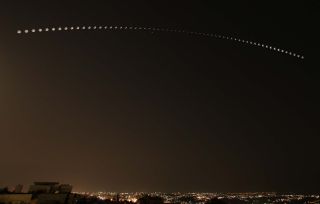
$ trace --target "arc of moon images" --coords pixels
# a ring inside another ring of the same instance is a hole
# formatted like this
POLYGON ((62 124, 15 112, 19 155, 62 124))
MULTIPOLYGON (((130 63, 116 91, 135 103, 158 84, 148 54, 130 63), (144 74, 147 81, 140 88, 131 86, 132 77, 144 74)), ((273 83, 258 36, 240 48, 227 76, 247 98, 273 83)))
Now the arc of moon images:
POLYGON ((60 26, 56 27, 52 27, 38 28, 17 30, 17 35, 23 35, 39 33, 50 32, 60 32, 64 31, 67 32, 86 31, 84 30, 101 31, 105 30, 112 31, 119 31, 117 30, 126 31, 147 31, 155 33, 156 32, 178 33, 183 34, 213 38, 218 39, 231 41, 248 45, 253 47, 257 47, 276 52, 291 56, 296 58, 303 59, 305 58, 304 55, 298 54, 294 52, 266 44, 258 42, 242 39, 225 35, 216 34, 214 33, 198 32, 176 29, 160 28, 154 27, 150 27, 128 26, 98 26, 92 25, 94 26, 66 26, 64 27, 60 26))

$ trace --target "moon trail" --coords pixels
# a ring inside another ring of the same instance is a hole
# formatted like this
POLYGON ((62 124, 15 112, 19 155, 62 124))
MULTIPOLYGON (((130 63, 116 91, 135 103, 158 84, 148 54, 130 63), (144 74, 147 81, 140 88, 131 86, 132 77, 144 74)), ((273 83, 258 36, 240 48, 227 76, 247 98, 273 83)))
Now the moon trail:
POLYGON ((38 33, 49 32, 54 32, 59 31, 57 32, 84 31, 84 30, 101 31, 105 30, 112 31, 119 31, 117 30, 126 31, 140 31, 159 32, 178 33, 191 35, 198 36, 214 38, 218 39, 231 41, 265 49, 275 52, 281 53, 287 55, 301 59, 305 59, 304 55, 298 54, 294 52, 266 44, 258 42, 242 39, 225 35, 215 34, 216 33, 197 32, 185 30, 175 29, 162 28, 150 27, 128 26, 64 26, 64 27, 61 26, 57 27, 49 27, 41 28, 23 29, 17 30, 17 34, 22 35, 38 33))

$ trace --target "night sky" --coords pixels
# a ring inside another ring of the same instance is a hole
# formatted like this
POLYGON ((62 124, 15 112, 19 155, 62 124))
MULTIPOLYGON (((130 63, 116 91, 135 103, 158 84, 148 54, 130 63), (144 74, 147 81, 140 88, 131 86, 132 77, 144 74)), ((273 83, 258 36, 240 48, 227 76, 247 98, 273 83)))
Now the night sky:
POLYGON ((312 40, 319 18, 319 5, 317 1, 276 3, 252 3, 242 1, 221 3, 210 1, 125 1, 23 1, 12 0, 0 2, 0 185, 29 184, 33 181, 58 181, 74 185, 75 190, 96 191, 161 191, 242 192, 246 191, 319 192, 320 186, 319 144, 320 140, 319 115, 319 67, 315 64, 318 52, 312 40), (93 31, 53 32, 18 35, 17 30, 43 27, 74 26, 98 25, 159 27, 221 34, 268 44, 302 54, 306 59, 301 59, 281 53, 236 42, 180 33, 133 31, 93 31))

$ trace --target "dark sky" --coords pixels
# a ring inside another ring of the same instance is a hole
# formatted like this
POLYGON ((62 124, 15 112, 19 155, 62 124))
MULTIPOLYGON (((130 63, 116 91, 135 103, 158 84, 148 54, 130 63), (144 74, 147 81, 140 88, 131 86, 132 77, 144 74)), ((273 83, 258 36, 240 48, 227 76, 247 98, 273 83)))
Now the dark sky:
POLYGON ((77 190, 95 191, 99 190, 112 191, 218 191, 241 192, 246 191, 319 192, 320 187, 319 142, 319 72, 316 63, 316 46, 312 41, 317 24, 319 5, 316 1, 276 3, 229 2, 195 1, 110 1, 24 1, 12 0, 0 3, 0 186, 21 183, 27 184, 33 181, 53 180, 73 184, 77 190), (304 60, 260 48, 223 40, 175 33, 106 31, 57 32, 16 35, 17 29, 71 25, 113 25, 159 27, 218 33, 268 44, 306 55, 304 60))

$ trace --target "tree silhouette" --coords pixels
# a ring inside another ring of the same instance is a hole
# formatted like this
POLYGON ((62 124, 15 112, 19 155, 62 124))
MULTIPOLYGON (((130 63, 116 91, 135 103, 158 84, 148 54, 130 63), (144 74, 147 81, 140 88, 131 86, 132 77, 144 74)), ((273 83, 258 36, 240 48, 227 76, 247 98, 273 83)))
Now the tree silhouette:
POLYGON ((228 204, 226 202, 222 200, 217 198, 214 198, 209 200, 204 204, 228 204))

